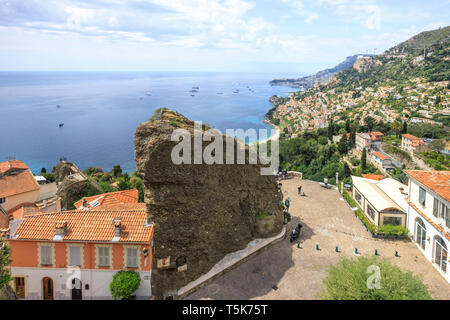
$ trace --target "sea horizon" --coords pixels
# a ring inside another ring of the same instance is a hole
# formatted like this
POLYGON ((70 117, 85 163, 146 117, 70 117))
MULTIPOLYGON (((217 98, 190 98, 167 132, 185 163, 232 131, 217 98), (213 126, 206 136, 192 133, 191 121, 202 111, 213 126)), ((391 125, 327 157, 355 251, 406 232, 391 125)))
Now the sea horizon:
POLYGON ((226 129, 257 129, 268 128, 271 137, 274 133, 273 127, 264 122, 264 115, 272 107, 268 99, 275 94, 283 96, 296 89, 288 87, 271 87, 269 81, 276 77, 303 76, 299 74, 281 74, 266 72, 253 73, 241 72, 169 71, 165 72, 155 71, 5 71, 0 71, 0 94, 3 98, 0 107, 5 123, 0 129, 0 155, 1 161, 14 158, 24 161, 36 175, 43 168, 50 172, 62 156, 73 162, 82 169, 89 167, 99 167, 106 171, 110 170, 114 164, 119 164, 125 172, 135 171, 133 138, 136 127, 152 116, 155 109, 165 106, 191 119, 204 122, 225 133, 226 129), (199 86, 198 92, 190 92, 192 88, 199 86))

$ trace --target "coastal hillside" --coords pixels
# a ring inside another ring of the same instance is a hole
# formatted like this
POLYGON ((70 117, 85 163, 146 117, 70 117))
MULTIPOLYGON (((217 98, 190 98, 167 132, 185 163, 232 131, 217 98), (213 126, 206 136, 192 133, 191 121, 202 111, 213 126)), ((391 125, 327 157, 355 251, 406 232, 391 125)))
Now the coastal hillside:
POLYGON ((450 99, 449 95, 450 65, 450 26, 432 31, 421 33, 377 56, 361 57, 355 61, 354 66, 336 73, 329 84, 297 92, 287 98, 271 97, 274 107, 266 114, 266 118, 275 125, 280 126, 286 137, 296 136, 300 132, 310 129, 326 128, 331 118, 336 123, 343 123, 348 119, 364 126, 368 122, 385 122, 392 123, 398 121, 414 124, 424 124, 444 127, 450 125, 450 99))
POLYGON ((358 54, 351 56, 347 57, 344 61, 335 66, 335 67, 322 70, 313 75, 308 76, 294 79, 275 79, 270 82, 271 85, 276 86, 290 86, 296 88, 302 88, 307 89, 312 88, 316 85, 321 84, 325 84, 334 75, 340 71, 353 67, 358 58, 371 57, 374 55, 367 55, 358 54))
POLYGON ((450 60, 449 47, 450 26, 432 31, 421 33, 377 56, 357 58, 352 67, 340 71, 331 78, 328 84, 296 92, 287 97, 272 96, 270 100, 273 106, 266 114, 266 120, 280 129, 280 163, 283 168, 302 172, 306 179, 321 181, 326 177, 333 183, 336 171, 345 182, 350 182, 350 175, 359 176, 363 174, 380 174, 387 175, 406 183, 403 169, 446 170, 450 169, 450 157, 448 153, 450 138, 450 60), (356 133, 381 132, 384 136, 383 142, 376 148, 396 164, 388 172, 371 159, 373 150, 368 150, 367 158, 361 155, 361 150, 355 150, 355 139, 356 133), (423 140, 423 148, 419 150, 403 150, 401 135, 406 133, 423 140))

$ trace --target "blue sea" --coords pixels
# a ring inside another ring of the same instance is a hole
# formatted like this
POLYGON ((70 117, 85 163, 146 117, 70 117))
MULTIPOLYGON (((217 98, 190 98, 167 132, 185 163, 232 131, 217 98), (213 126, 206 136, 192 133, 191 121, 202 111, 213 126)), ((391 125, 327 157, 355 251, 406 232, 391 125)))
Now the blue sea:
POLYGON ((283 96, 295 89, 284 87, 270 87, 269 81, 277 77, 288 77, 293 75, 278 74, 209 73, 141 72, 0 72, 0 163, 11 157, 24 161, 34 173, 38 173, 44 166, 49 172, 63 156, 83 169, 91 166, 109 170, 117 163, 127 172, 135 171, 134 150, 134 134, 137 126, 151 117, 155 109, 162 107, 168 107, 193 120, 202 121, 220 130, 224 133, 226 129, 268 128, 263 122, 264 115, 271 106, 268 98, 275 94, 283 96), (198 92, 190 93, 191 87, 199 87, 198 92))

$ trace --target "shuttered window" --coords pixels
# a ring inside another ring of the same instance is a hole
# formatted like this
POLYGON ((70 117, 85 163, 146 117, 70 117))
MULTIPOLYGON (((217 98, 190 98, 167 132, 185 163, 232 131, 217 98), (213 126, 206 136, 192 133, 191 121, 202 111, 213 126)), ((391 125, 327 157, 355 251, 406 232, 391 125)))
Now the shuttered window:
POLYGON ((51 265, 53 264, 52 257, 52 246, 46 245, 42 245, 40 248, 40 253, 41 265, 51 265))
POLYGON ((110 248, 108 247, 98 247, 98 265, 100 266, 109 267, 110 265, 110 248))
POLYGON ((135 268, 138 267, 138 248, 126 248, 126 257, 127 255, 126 261, 127 267, 135 268))
POLYGON ((419 187, 419 203, 424 206, 425 206, 426 190, 421 187, 419 187))
POLYGON ((69 247, 69 253, 70 259, 69 264, 72 266, 81 266, 81 249, 82 248, 73 246, 74 247, 69 247))

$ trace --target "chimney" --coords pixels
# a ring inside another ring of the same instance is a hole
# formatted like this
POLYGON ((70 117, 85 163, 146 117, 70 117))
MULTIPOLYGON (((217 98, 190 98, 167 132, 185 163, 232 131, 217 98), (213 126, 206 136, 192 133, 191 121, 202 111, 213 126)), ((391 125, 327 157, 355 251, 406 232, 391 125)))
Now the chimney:
POLYGON ((55 224, 56 232, 56 236, 64 236, 67 227, 67 223, 64 221, 57 221, 55 224))
POLYGON ((114 226, 114 232, 115 230, 114 237, 120 237, 121 235, 121 218, 114 218, 113 222, 114 226))
POLYGON ((88 203, 85 197, 83 197, 82 201, 82 205, 83 207, 87 207, 88 203))

